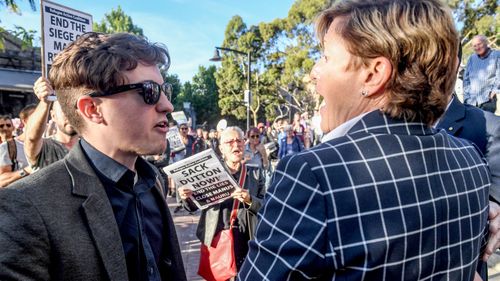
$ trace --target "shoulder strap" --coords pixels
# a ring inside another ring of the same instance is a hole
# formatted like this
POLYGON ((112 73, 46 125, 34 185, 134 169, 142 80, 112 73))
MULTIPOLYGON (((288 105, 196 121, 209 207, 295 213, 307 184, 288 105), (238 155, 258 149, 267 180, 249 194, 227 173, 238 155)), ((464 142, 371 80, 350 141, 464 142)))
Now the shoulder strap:
MULTIPOLYGON (((234 198, 232 213, 231 211, 230 224, 232 229, 232 227, 234 222, 237 216, 237 212, 239 207, 240 201, 235 199, 234 198)), ((247 170, 246 165, 242 164, 242 168, 241 173, 239 179, 239 185, 242 189, 243 188, 247 173, 247 170)))
POLYGON ((17 166, 17 149, 16 144, 14 139, 9 139, 8 141, 7 139, 7 144, 10 160, 11 158, 12 166, 12 171, 14 171, 17 166))

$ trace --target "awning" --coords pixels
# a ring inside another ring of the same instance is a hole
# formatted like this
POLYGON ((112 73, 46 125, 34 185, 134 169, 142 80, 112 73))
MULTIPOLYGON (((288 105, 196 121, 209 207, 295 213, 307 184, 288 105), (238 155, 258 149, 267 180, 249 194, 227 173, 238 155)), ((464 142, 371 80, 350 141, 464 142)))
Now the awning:
POLYGON ((35 82, 41 75, 41 71, 32 71, 20 70, 12 69, 0 68, 0 90, 16 91, 23 92, 33 92, 33 86, 35 82))

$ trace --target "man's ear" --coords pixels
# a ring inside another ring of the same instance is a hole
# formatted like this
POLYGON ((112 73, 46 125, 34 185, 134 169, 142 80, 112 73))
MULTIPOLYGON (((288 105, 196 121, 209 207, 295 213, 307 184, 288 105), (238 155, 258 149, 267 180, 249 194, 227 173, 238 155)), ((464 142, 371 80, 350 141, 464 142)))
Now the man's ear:
POLYGON ((365 69, 366 74, 363 89, 366 90, 368 96, 379 94, 383 92, 387 83, 391 77, 392 69, 392 65, 388 59, 384 57, 378 57, 371 60, 369 64, 365 69))
POLYGON ((99 104, 91 97, 85 95, 80 97, 79 98, 76 105, 78 110, 84 119, 94 123, 101 123, 103 122, 103 118, 102 113, 100 110, 99 104))

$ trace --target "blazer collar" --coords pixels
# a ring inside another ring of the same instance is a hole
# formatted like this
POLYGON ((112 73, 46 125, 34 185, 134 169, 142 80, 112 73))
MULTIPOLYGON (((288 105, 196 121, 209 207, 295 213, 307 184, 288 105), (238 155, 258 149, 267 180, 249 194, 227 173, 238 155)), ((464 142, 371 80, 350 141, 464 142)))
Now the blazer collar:
POLYGON ((438 128, 446 129, 447 133, 454 135, 463 125, 466 115, 466 109, 464 105, 455 97, 454 97, 446 111, 443 115, 440 121, 437 125, 438 128))
POLYGON ((91 167, 81 147, 80 143, 77 143, 65 158, 64 162, 72 182, 72 193, 76 196, 81 196, 86 198, 82 205, 83 215, 89 227, 89 231, 99 254, 103 262, 106 271, 110 280, 128 280, 127 268, 120 235, 113 212, 105 191, 97 176, 91 167))
POLYGON ((353 134, 363 132, 363 133, 384 134, 407 135, 430 135, 436 133, 433 129, 425 124, 420 122, 408 122, 403 119, 398 119, 392 118, 380 111, 376 110, 367 114, 363 117, 349 130, 348 134, 353 134))

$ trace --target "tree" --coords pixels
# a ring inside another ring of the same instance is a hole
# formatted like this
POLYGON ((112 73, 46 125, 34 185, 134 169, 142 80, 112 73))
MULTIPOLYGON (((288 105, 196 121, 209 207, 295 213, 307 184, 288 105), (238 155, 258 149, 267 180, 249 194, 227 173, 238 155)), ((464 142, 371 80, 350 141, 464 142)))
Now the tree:
MULTIPOLYGON (((6 7, 9 11, 13 12, 19 15, 21 15, 21 11, 18 6, 15 0, 0 0, 0 7, 2 6, 6 7)), ((4 28, 0 26, 0 50, 4 50, 5 46, 3 34, 2 33, 8 31, 4 28)), ((34 35, 34 31, 31 30, 26 32, 20 37, 29 37, 30 33, 31 35, 31 40, 25 42, 23 39, 23 48, 24 46, 24 42, 28 44, 32 43, 31 44, 30 46, 32 46, 34 35), (28 36, 23 36, 26 35, 28 36)), ((36 5, 34 0, 28 0, 32 10, 36 12, 36 5)), ((16 26, 16 28, 19 32, 19 27, 16 26)), ((18 34, 14 36, 18 37, 18 34)), ((25 29, 22 30, 26 31, 25 29)), ((1 24, 1 19, 0 22, 1 24)))
POLYGON ((26 30, 25 28, 16 25, 15 28, 16 30, 12 32, 13 35, 22 41, 22 45, 21 46, 22 50, 25 50, 33 47, 33 42, 35 38, 37 31, 33 30, 26 30))
POLYGON ((470 45, 470 41, 475 35, 482 34, 488 37, 491 44, 495 47, 500 46, 500 2, 497 0, 447 0, 447 2, 453 10, 453 14, 458 26, 462 26, 460 31, 464 45, 464 62, 473 51, 470 45))
MULTIPOLYGON (((314 98, 311 92, 307 90, 304 80, 312 68, 315 59, 319 56, 319 52, 312 28, 312 23, 315 16, 332 2, 325 0, 298 0, 292 6, 286 18, 282 19, 276 19, 269 23, 261 23, 257 26, 247 27, 240 16, 235 16, 230 20, 226 28, 223 46, 245 52, 252 51, 252 104, 251 108, 252 118, 252 123, 255 127, 259 119, 271 120, 280 115, 289 114, 291 110, 306 111, 312 111, 314 107, 314 98)), ((246 86, 246 75, 245 58, 231 53, 223 53, 222 67, 215 73, 220 97, 219 103, 222 115, 232 115, 241 120, 246 118, 246 109, 243 103, 243 93, 246 86)))
MULTIPOLYGON (((10 11, 20 15, 21 13, 21 11, 18 6, 15 0, 0 0, 0 6, 4 6, 10 11)), ((28 0, 32 10, 35 11, 36 11, 36 4, 34 0, 28 0)))
POLYGON ((218 93, 218 89, 216 84, 214 75, 216 71, 215 66, 205 67, 199 65, 198 72, 193 78, 191 82, 185 82, 182 86, 180 93, 174 101, 174 107, 176 110, 183 109, 183 102, 190 102, 196 113, 197 117, 198 123, 203 123, 205 122, 213 126, 217 123, 220 117, 220 110, 217 101, 219 100, 218 93))
POLYGON ((98 32, 111 33, 125 32, 132 33, 138 35, 143 36, 143 29, 133 24, 132 18, 124 13, 120 5, 116 10, 114 8, 110 13, 106 13, 104 17, 99 24, 94 22, 93 26, 93 30, 98 32))

